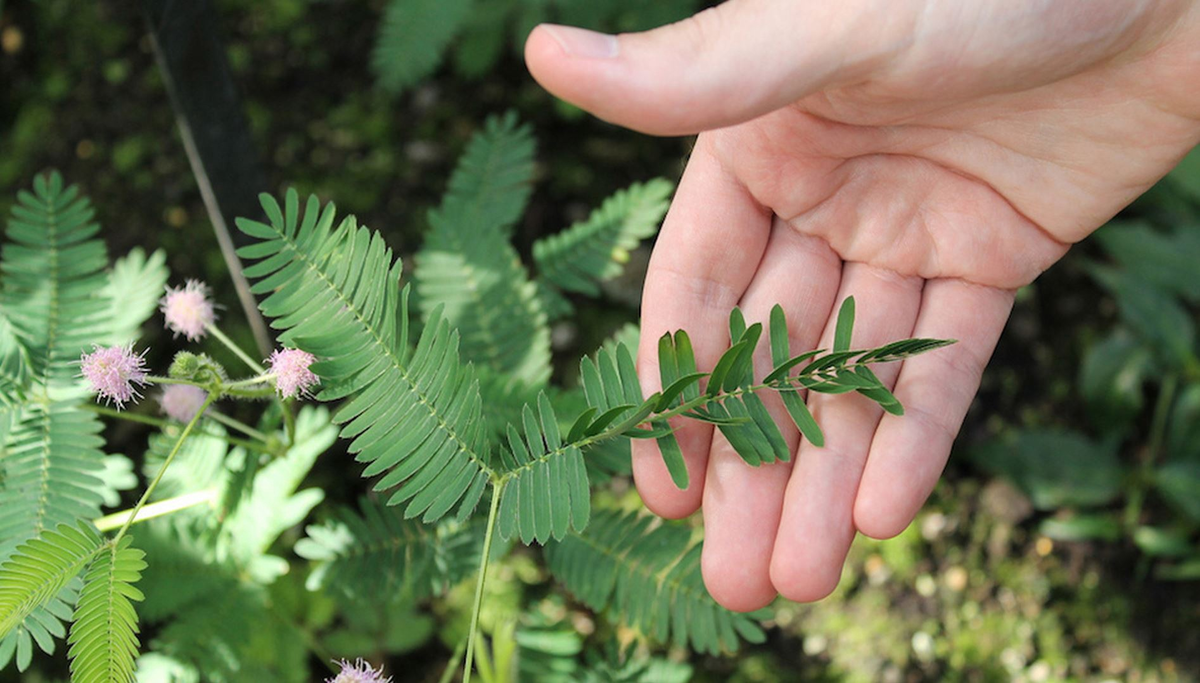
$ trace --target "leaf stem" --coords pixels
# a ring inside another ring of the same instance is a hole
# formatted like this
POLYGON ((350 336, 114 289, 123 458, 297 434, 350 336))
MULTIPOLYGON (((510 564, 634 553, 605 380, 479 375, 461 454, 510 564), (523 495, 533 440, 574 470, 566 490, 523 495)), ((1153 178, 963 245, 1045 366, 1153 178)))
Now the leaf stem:
MULTIPOLYGON (((467 639, 463 639, 457 644, 449 662, 438 683, 451 683, 454 675, 457 670, 467 644, 467 639)), ((469 634, 467 638, 471 638, 469 634)))
MULTIPOLYGON (((121 411, 90 403, 80 404, 80 408, 102 415, 123 420, 157 427, 161 429, 179 425, 175 422, 136 413, 121 411)), ((258 431, 262 444, 226 435, 218 434, 200 429, 196 429, 197 434, 219 439, 234 446, 239 446, 254 451, 273 455, 277 453, 269 447, 270 438, 258 431)), ((215 416, 221 414, 210 410, 205 415, 218 420, 215 416)))
POLYGON ((219 412, 210 410, 207 415, 215 421, 265 443, 270 443, 270 437, 262 432, 232 417, 219 412))
POLYGON ((1159 392, 1152 418, 1151 429, 1144 457, 1139 465, 1133 478, 1133 485, 1125 510, 1125 524, 1131 530, 1135 529, 1138 525, 1148 488, 1152 486, 1154 481, 1154 464, 1158 459, 1163 447, 1170 410, 1173 405, 1179 379, 1178 374, 1172 373, 1165 378, 1159 392))
POLYGON ((170 385, 176 384, 179 385, 187 385, 199 387, 207 390, 209 386, 208 384, 195 381, 162 376, 148 375, 145 379, 147 383, 155 384, 170 385))
POLYGON ((209 324, 204 328, 210 333, 230 350, 251 369, 260 375, 265 373, 265 369, 221 331, 215 324, 209 324))
POLYGON ((474 648, 486 577, 500 498, 504 485, 504 480, 493 480, 491 502, 485 532, 483 549, 478 572, 469 632, 467 638, 466 656, 464 666, 463 683, 470 683, 473 663, 474 648))
MULTIPOLYGON (((786 376, 768 382, 742 387, 712 395, 705 393, 689 401, 685 401, 671 409, 660 412, 652 412, 634 425, 626 424, 624 420, 618 420, 611 426, 602 431, 574 442, 564 444, 558 449, 549 452, 538 459, 544 460, 572 448, 582 449, 595 443, 616 437, 642 424, 668 419, 684 414, 713 402, 721 401, 768 389, 779 391, 796 391, 802 381, 821 377, 822 373, 829 373, 832 368, 822 368, 811 373, 792 376, 786 376)), ((502 474, 496 479, 496 483, 503 483, 515 476, 520 468, 502 474)), ((866 366, 876 361, 868 363, 847 363, 839 369, 851 369, 861 366, 866 366)))
POLYGON ((120 541, 161 480, 166 470, 180 450, 182 445, 196 425, 210 404, 215 400, 217 393, 210 391, 205 401, 195 415, 185 426, 156 475, 149 485, 112 541, 115 544, 120 541))
POLYGON ((217 487, 203 490, 189 493, 145 505, 133 518, 134 509, 123 510, 95 519, 93 523, 99 531, 104 532, 110 531, 121 526, 128 520, 132 518, 132 523, 140 522, 166 515, 216 500, 220 496, 217 487))
POLYGON ((274 375, 269 373, 263 372, 256 376, 224 384, 223 388, 226 390, 233 389, 239 389, 245 387, 266 383, 273 379, 274 375))

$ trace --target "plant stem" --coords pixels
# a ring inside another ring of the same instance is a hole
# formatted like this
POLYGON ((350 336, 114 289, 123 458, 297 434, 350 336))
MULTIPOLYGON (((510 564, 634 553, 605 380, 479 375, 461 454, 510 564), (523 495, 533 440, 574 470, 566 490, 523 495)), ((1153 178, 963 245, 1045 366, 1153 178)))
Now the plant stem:
MULTIPOLYGON (((219 491, 215 487, 182 495, 145 505, 132 521, 134 523, 173 513, 218 499, 219 491)), ((127 509, 98 518, 92 522, 100 532, 110 531, 119 527, 132 517, 133 509, 127 509)))
MULTIPOLYGON (((105 416, 137 423, 163 428, 177 426, 178 423, 141 414, 121 411, 90 403, 80 404, 80 408, 105 416)), ((232 445, 241 447, 258 452, 274 455, 275 451, 263 444, 270 443, 269 438, 259 433, 262 444, 226 435, 222 435, 200 429, 196 429, 197 434, 219 439, 232 445)), ((211 419, 220 414, 210 410, 205 414, 211 419)))
POLYGON ((1179 378, 1177 374, 1170 374, 1164 380, 1155 407, 1148 446, 1147 465, 1153 465, 1161 453, 1165 436, 1170 410, 1173 405, 1179 378))
POLYGON ((184 428, 155 477, 148 486, 123 525, 113 540, 114 545, 119 542, 146 503, 176 455, 180 450, 183 443, 194 428, 209 405, 215 400, 217 393, 210 392, 205 401, 197 412, 184 428))
POLYGON ((451 683, 453 676, 457 669, 467 643, 467 639, 463 639, 457 645, 446 668, 443 673, 442 677, 439 679, 439 683, 451 683))
POLYGON ((271 439, 267 435, 256 429, 232 417, 219 412, 209 410, 208 417, 226 426, 241 432, 251 437, 267 443, 271 439))
POLYGON ((148 375, 145 379, 147 383, 155 384, 170 385, 174 384, 195 386, 207 390, 210 385, 190 380, 179 379, 170 377, 148 375))
POLYGON ((224 384, 224 390, 241 388, 269 382, 274 377, 271 374, 264 372, 256 376, 224 384))
POLYGON ((1137 527, 1148 488, 1154 484, 1154 465, 1162 451, 1170 410, 1173 405, 1179 379, 1178 374, 1171 374, 1165 377, 1156 401, 1145 456, 1136 471, 1132 487, 1125 510, 1125 524, 1131 531, 1137 527))
POLYGON ((251 369, 259 374, 265 374, 265 369, 228 337, 214 324, 208 324, 205 329, 228 348, 251 369))
POLYGON ((500 499, 504 484, 504 480, 493 480, 490 508, 486 526, 483 549, 479 567, 469 632, 467 638, 467 644, 464 668, 463 683, 469 683, 471 678, 475 640, 481 608, 486 575, 488 566, 500 499))
MULTIPOLYGON (((235 354, 249 367, 258 374, 259 378, 250 378, 257 381, 246 380, 229 384, 226 388, 236 388, 247 382, 252 384, 257 383, 259 379, 265 376, 269 379, 267 371, 263 366, 254 360, 214 325, 210 324, 205 327, 212 334, 235 354)), ((289 444, 293 443, 295 438, 295 418, 287 401, 280 399, 280 405, 286 427, 289 444)))
POLYGON ((280 398, 280 405, 285 427, 285 429, 289 446, 294 444, 295 440, 295 417, 292 411, 292 401, 280 398))

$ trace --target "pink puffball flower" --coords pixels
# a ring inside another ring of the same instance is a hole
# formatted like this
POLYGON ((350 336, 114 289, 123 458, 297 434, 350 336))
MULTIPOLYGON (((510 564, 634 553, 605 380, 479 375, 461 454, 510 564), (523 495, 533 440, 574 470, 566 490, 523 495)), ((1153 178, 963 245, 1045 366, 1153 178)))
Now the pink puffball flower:
POLYGON ((160 300, 160 310, 164 315, 166 327, 172 331, 175 336, 182 334, 190 341, 197 341, 205 335, 207 326, 215 322, 215 306, 209 298, 209 289, 207 285, 197 280, 189 279, 182 288, 167 287, 165 296, 160 300))
POLYGON ((133 384, 145 386, 147 376, 144 357, 144 353, 134 353, 132 343, 125 346, 94 347, 93 352, 83 354, 80 360, 81 374, 99 396, 116 405, 119 410, 127 403, 140 397, 133 384))
POLYGON ((205 403, 208 395, 204 389, 196 386, 180 384, 172 384, 165 387, 159 398, 161 409, 171 419, 185 423, 190 422, 205 403))
POLYGON ((318 383, 319 379, 309 368, 316 360, 315 356, 307 352, 296 349, 280 349, 273 352, 265 362, 269 365, 275 380, 276 389, 283 398, 288 398, 300 395, 309 395, 308 389, 318 383))
POLYGON ((338 675, 330 679, 326 679, 326 683, 392 683, 392 677, 384 677, 382 667, 377 670, 372 668, 370 664, 359 658, 352 664, 345 660, 335 662, 342 667, 338 675))

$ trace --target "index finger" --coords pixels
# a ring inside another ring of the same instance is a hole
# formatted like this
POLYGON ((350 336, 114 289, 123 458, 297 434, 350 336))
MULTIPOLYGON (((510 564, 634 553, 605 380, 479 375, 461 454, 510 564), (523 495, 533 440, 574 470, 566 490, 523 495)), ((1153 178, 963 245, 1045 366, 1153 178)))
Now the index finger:
MULTIPOLYGON (((727 317, 748 286, 759 265, 769 237, 771 212, 758 204, 740 182, 730 175, 713 155, 709 133, 699 137, 657 241, 650 261, 643 292, 638 368, 644 396, 661 390, 657 342, 664 333, 685 329, 692 340, 698 371, 709 372, 729 344, 727 317)), ((675 486, 655 441, 635 440, 633 447, 633 474, 639 492, 648 508, 663 517, 677 518, 689 515, 699 507, 712 435, 712 426, 681 418, 672 421, 689 475, 689 486, 682 490, 675 486)))

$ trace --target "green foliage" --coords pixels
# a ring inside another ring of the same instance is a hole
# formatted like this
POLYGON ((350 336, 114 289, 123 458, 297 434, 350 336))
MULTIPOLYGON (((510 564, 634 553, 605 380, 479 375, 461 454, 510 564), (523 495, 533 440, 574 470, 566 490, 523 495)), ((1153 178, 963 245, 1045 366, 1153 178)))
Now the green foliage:
POLYGON ((97 516, 105 497, 103 443, 99 418, 73 405, 81 395, 77 377, 79 354, 94 344, 128 343, 154 308, 166 277, 161 252, 148 257, 136 249, 109 272, 105 244, 93 238, 99 229, 91 204, 74 185, 66 188, 58 172, 35 178, 33 192, 21 191, 13 208, 0 261, 0 351, 0 403, 6 408, 0 431, 6 435, 4 456, 0 461, 0 557, 43 530, 97 516))
POLYGON ((491 118, 472 140, 450 180, 449 188, 440 207, 429 214, 430 231, 422 248, 416 255, 417 300, 426 319, 440 306, 448 323, 459 330, 464 358, 532 386, 544 386, 550 375, 550 341, 547 319, 537 292, 508 237, 512 225, 522 213, 531 187, 533 143, 529 128, 518 124, 514 114, 491 118))
MULTIPOLYGON (((869 350, 852 350, 853 300, 844 303, 833 350, 791 355, 782 309, 772 311, 769 340, 774 368, 758 381, 750 361, 765 329, 731 312, 731 347, 711 372, 699 372, 685 331, 665 336, 660 344, 663 390, 644 398, 625 334, 582 362, 576 389, 552 388, 547 305, 569 308, 565 295, 597 295, 600 282, 619 274, 625 253, 654 233, 671 187, 660 179, 619 192, 587 220, 534 247, 541 280, 532 281, 509 239, 528 199, 533 172, 533 137, 511 115, 489 120, 459 163, 416 260, 416 291, 401 283, 402 264, 380 236, 311 196, 302 208, 297 192, 261 199, 266 221, 238 219, 239 228, 254 239, 238 253, 255 263, 245 270, 282 345, 312 353, 322 401, 341 401, 336 414, 274 402, 254 428, 213 409, 185 426, 139 414, 130 419, 155 426, 141 466, 151 484, 136 506, 140 551, 131 547, 121 515, 97 516, 137 481, 130 458, 105 454, 99 413, 120 414, 86 407, 74 360, 92 344, 131 344, 154 309, 166 276, 163 256, 135 250, 109 270, 89 204, 56 176, 41 179, 15 210, 0 268, 0 432, 5 436, 0 488, 0 662, 29 667, 34 643, 49 654, 68 629, 72 671, 79 680, 133 680, 140 619, 153 629, 143 671, 185 680, 303 680, 317 631, 353 651, 401 650, 428 639, 436 620, 417 611, 429 596, 447 597, 480 567, 470 621, 475 630, 488 562, 508 551, 492 535, 546 544, 551 566, 592 608, 657 640, 715 654, 763 637, 755 618, 722 610, 705 591, 699 569, 700 549, 688 527, 606 511, 592 526, 592 472, 602 481, 630 471, 630 438, 656 438, 679 487, 689 484, 668 418, 698 419, 717 425, 751 465, 791 458, 758 394, 778 391, 802 432, 816 442, 822 438, 798 391, 859 392, 898 414, 900 406, 867 366, 938 348, 943 340, 908 340, 869 350), (339 436, 387 497, 310 526, 294 549, 311 567, 302 599, 291 561, 273 549, 326 498, 321 487, 302 488, 316 460, 339 436), (396 614, 412 614, 411 638, 396 636, 396 614), (102 538, 84 519, 105 530, 121 527, 115 541, 102 538), (490 487, 488 520, 474 513, 490 487)), ((577 674, 631 681, 688 675, 648 657, 605 656, 580 669, 581 638, 525 620, 509 635, 514 652, 497 634, 491 651, 530 677, 566 680, 577 674)), ((271 374, 235 380, 205 355, 183 350, 174 357, 168 380, 202 384, 223 397, 259 398, 270 392, 271 374)))
POLYGON ((0 462, 3 478, 0 484, 0 557, 6 556, 15 545, 61 524, 73 524, 80 519, 89 519, 98 515, 104 498, 101 476, 104 466, 102 424, 96 415, 80 409, 73 402, 28 403, 22 411, 21 420, 10 431, 5 448, 5 457, 0 462))
POLYGON ((510 425, 507 432, 507 449, 500 450, 507 470, 499 511, 499 532, 503 539, 518 535, 526 545, 535 540, 543 544, 550 538, 561 539, 569 529, 582 530, 587 526, 590 514, 590 493, 586 468, 580 448, 564 443, 559 428, 558 419, 550 402, 544 393, 538 396, 536 413, 527 403, 521 412, 524 433, 510 425))
POLYGON ((104 270, 108 264, 103 243, 93 238, 99 230, 90 201, 74 186, 64 188, 61 176, 56 173, 35 178, 34 192, 20 191, 9 221, 2 256, 3 313, 12 325, 18 338, 29 352, 32 373, 46 392, 74 386, 77 369, 74 365, 83 349, 105 337, 112 330, 105 309, 97 311, 96 292, 108 284, 104 270))
POLYGON ((475 569, 482 546, 482 524, 477 520, 462 524, 452 523, 433 528, 405 518, 395 509, 365 498, 360 504, 361 513, 342 507, 332 521, 306 527, 306 537, 296 543, 295 553, 315 563, 306 583, 310 590, 320 590, 341 597, 359 608, 378 601, 382 595, 407 602, 442 593, 450 586, 467 577, 475 569))
POLYGON ((103 547, 103 541, 88 524, 75 527, 64 524, 24 543, 0 566, 0 637, 6 635, 36 609, 47 604, 65 588, 89 563, 103 547))
POLYGON ((149 565, 140 584, 147 598, 139 610, 143 621, 157 627, 148 649, 157 655, 171 659, 174 668, 198 679, 222 683, 252 680, 306 681, 306 651, 301 633, 273 613, 265 585, 240 569, 238 564, 217 554, 205 539, 204 527, 186 523, 152 522, 139 536, 139 544, 144 547, 149 565))
POLYGON ((700 573, 700 545, 692 542, 692 531, 685 525, 668 522, 657 524, 652 517, 606 510, 596 515, 586 532, 569 534, 562 542, 549 544, 545 551, 549 568, 576 596, 591 608, 640 631, 655 640, 714 654, 736 650, 740 641, 761 642, 765 636, 752 616, 728 611, 716 604, 706 591, 700 573))
POLYGON ((375 47, 371 57, 371 64, 380 86, 390 92, 399 93, 433 71, 441 61, 443 52, 456 31, 468 16, 472 8, 471 0, 392 0, 386 8, 375 47))
POLYGON ((533 256, 541 278, 558 289, 596 297, 600 292, 597 282, 613 278, 620 273, 630 251, 644 239, 655 234, 667 208, 673 185, 664 179, 656 179, 643 183, 636 183, 610 197, 583 222, 575 224, 563 231, 536 241, 533 246, 533 256))
POLYGON ((538 23, 555 22, 604 30, 634 31, 647 29, 680 20, 698 10, 701 4, 696 0, 659 0, 651 4, 635 0, 612 0, 602 3, 573 0, 391 0, 386 8, 372 56, 372 64, 379 86, 394 94, 402 92, 429 75, 438 67, 447 51, 451 50, 456 73, 467 78, 479 78, 490 71, 506 46, 519 51, 529 31, 538 23))
POLYGON ((1093 506, 1108 503, 1121 494, 1123 470, 1112 446, 1095 442, 1077 433, 1065 431, 1031 431, 1019 432, 1008 439, 993 441, 975 453, 975 460, 986 469, 1005 476, 1028 494, 1038 509, 1053 509, 1064 506, 1093 506))
POLYGON ((1169 366, 1180 367, 1195 361, 1194 348, 1196 337, 1195 326, 1189 313, 1176 301, 1155 285, 1125 271, 1099 266, 1095 266, 1092 275, 1116 297, 1122 317, 1128 320, 1132 329, 1146 340, 1160 361, 1169 366))
POLYGON ((456 504, 463 519, 475 507, 492 470, 487 463, 487 438, 477 384, 470 369, 458 361, 458 333, 438 314, 429 319, 414 351, 409 345, 408 287, 398 287, 401 268, 379 235, 357 225, 352 216, 333 228, 335 208, 328 204, 322 212, 315 197, 310 197, 301 220, 297 194, 288 192, 284 210, 268 195, 261 198, 271 225, 243 219, 236 222, 243 231, 261 241, 238 251, 245 258, 263 259, 245 271, 255 282, 254 292, 271 294, 259 304, 275 328, 284 330, 280 340, 324 358, 312 368, 322 378, 321 400, 349 398, 335 416, 359 461, 369 463, 364 476, 386 473, 376 486, 380 490, 403 484, 388 501, 393 504, 408 501, 406 516, 424 515, 426 521, 438 520, 456 504))
POLYGON ((211 441, 190 453, 196 459, 180 472, 210 472, 209 461, 224 461, 227 467, 214 479, 180 477, 176 484, 175 495, 215 486, 221 488, 219 516, 206 509, 146 523, 138 541, 145 548, 149 566, 141 583, 147 598, 140 611, 143 619, 158 628, 149 648, 158 656, 168 658, 170 667, 207 681, 234 682, 256 677, 265 680, 305 680, 306 673, 304 635, 274 610, 267 588, 290 569, 287 560, 271 552, 281 534, 302 520, 323 495, 316 489, 299 490, 317 458, 337 438, 327 410, 303 408, 296 419, 296 443, 284 456, 252 470, 250 482, 242 480, 248 461, 257 456, 236 448, 228 453, 211 441))
POLYGON ((108 276, 108 281, 99 295, 108 302, 109 309, 106 314, 111 331, 108 337, 95 342, 102 345, 125 344, 131 343, 139 337, 140 328, 157 307, 168 277, 165 253, 160 250, 147 256, 141 248, 134 248, 124 257, 116 260, 108 276))
POLYGON ((115 544, 111 544, 98 553, 87 571, 74 616, 70 636, 72 681, 116 683, 132 682, 134 678, 134 660, 138 651, 137 616, 131 601, 143 601, 145 596, 133 586, 141 577, 141 570, 146 568, 143 551, 131 547, 132 538, 125 536, 115 544))
POLYGON ((1194 314, 1187 306, 1200 300, 1191 263, 1200 255, 1200 244, 1191 228, 1141 221, 1117 221, 1097 232, 1098 240, 1112 260, 1112 264, 1088 264, 1087 272, 1115 298, 1120 323, 1088 347, 1079 371, 1078 388, 1090 425, 1102 438, 1067 429, 1027 428, 1004 434, 974 450, 975 460, 986 470, 1007 477, 1027 494, 1038 509, 1056 513, 1038 523, 1039 532, 1057 540, 1128 540, 1148 557, 1157 559, 1154 572, 1158 578, 1180 580, 1192 579, 1200 550, 1195 533, 1200 516, 1196 493, 1200 488, 1200 451, 1193 447, 1200 435, 1196 428, 1200 414, 1200 361, 1197 356, 1194 314), (1144 440, 1134 438, 1151 405, 1150 429, 1144 440), (1123 460, 1122 451, 1137 453, 1136 459, 1123 460), (1112 509, 1123 499, 1123 511, 1112 509))

